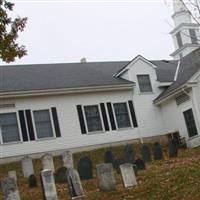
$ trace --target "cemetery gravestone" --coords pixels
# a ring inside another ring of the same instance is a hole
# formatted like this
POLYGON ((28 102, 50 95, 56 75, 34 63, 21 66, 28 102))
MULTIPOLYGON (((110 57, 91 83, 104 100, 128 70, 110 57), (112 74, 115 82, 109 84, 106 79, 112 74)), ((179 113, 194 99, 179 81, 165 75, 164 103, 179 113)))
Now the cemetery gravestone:
POLYGON ((67 168, 67 169, 70 168, 74 168, 73 160, 73 156, 71 152, 69 151, 65 151, 62 156, 63 158, 63 166, 67 168))
POLYGON ((162 160, 163 158, 163 154, 161 145, 157 142, 154 144, 153 150, 154 154, 154 159, 157 160, 162 160))
POLYGON ((177 157, 178 153, 178 147, 176 142, 173 138, 169 143, 169 156, 170 158, 175 157, 177 157))
POLYGON ((1 181, 1 186, 3 194, 3 199, 6 200, 20 200, 19 191, 18 192, 16 181, 12 178, 8 177, 1 181))
POLYGON ((44 169, 48 169, 52 171, 53 173, 55 170, 54 165, 53 158, 51 154, 44 154, 46 155, 42 156, 41 160, 42 158, 42 168, 44 169))
POLYGON ((141 151, 142 157, 145 162, 151 162, 151 153, 150 148, 146 145, 142 145, 141 151))
POLYGON ((71 197, 73 199, 75 198, 84 196, 84 192, 82 186, 78 172, 74 169, 70 168, 68 169, 67 170, 67 175, 68 185, 71 197))
POLYGON ((104 162, 107 163, 113 163, 114 157, 111 151, 109 150, 105 152, 104 157, 104 162))
POLYGON ((22 164, 22 169, 24 177, 28 177, 27 178, 31 175, 34 174, 34 170, 33 165, 32 158, 31 158, 27 156, 23 158, 21 162, 22 164))
POLYGON ((97 172, 98 183, 99 185, 100 190, 104 191, 108 191, 115 190, 115 184, 116 184, 113 172, 113 168, 111 163, 106 163, 108 164, 102 163, 104 164, 99 164, 96 166, 97 172))
POLYGON ((50 170, 46 169, 41 171, 41 178, 43 190, 43 195, 45 200, 58 200, 56 188, 54 179, 53 172, 50 170))
POLYGON ((123 179, 123 180, 125 188, 126 187, 131 187, 137 185, 136 177, 134 172, 132 164, 128 163, 127 163, 120 165, 121 174, 123 179))
POLYGON ((113 166, 115 170, 116 170, 119 175, 120 172, 120 165, 123 164, 124 164, 124 160, 122 159, 114 159, 113 162, 113 166))
POLYGON ((58 183, 67 183, 67 168, 65 167, 61 167, 57 169, 55 173, 55 182, 58 183))
POLYGON ((36 175, 30 175, 28 179, 29 188, 33 188, 37 187, 37 180, 35 176, 36 175))
POLYGON ((78 163, 78 170, 80 177, 81 180, 86 180, 91 179, 93 178, 92 163, 89 157, 85 156, 81 157, 78 163))
POLYGON ((16 171, 9 171, 8 173, 8 177, 13 178, 17 183, 17 176, 16 171))
POLYGON ((124 159, 125 163, 129 163, 134 164, 135 160, 135 155, 134 150, 132 146, 133 145, 127 144, 124 148, 124 159))
POLYGON ((137 160, 136 158, 135 165, 136 165, 138 170, 145 170, 145 163, 142 159, 138 158, 137 160))

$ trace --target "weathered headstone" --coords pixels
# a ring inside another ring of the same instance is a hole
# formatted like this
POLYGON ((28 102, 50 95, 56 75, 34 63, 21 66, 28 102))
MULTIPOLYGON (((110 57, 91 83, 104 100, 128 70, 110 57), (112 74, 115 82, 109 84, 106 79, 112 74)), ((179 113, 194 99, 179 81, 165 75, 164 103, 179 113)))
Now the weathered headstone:
POLYGON ((123 151, 124 155, 124 159, 125 163, 129 163, 134 164, 135 160, 135 153, 133 148, 132 145, 128 144, 124 147, 124 153, 123 151))
POLYGON ((42 169, 48 169, 52 171, 53 173, 55 170, 54 165, 53 158, 51 154, 45 154, 44 157, 43 155, 41 159, 42 163, 42 169))
POLYGON ((84 192, 82 186, 78 172, 74 169, 70 168, 68 169, 67 170, 67 175, 68 185, 71 197, 73 199, 75 198, 84 196, 84 192))
POLYGON ((162 160, 163 158, 162 146, 157 142, 154 144, 153 150, 154 156, 154 160, 162 160))
POLYGON ((84 156, 82 157, 81 157, 78 163, 78 169, 79 175, 81 180, 86 180, 91 179, 93 178, 93 174, 92 163, 89 157, 85 156, 84 156))
POLYGON ((54 179, 53 172, 50 170, 46 169, 41 171, 41 176, 43 191, 43 195, 45 200, 58 200, 56 188, 54 179))
POLYGON ((33 165, 32 158, 28 156, 24 157, 21 161, 22 165, 22 169, 24 177, 28 177, 27 178, 31 175, 34 174, 34 170, 33 165))
POLYGON ((20 200, 19 191, 18 192, 16 181, 12 178, 8 177, 1 181, 1 186, 3 194, 3 199, 6 200, 20 200))
POLYGON ((63 166, 67 168, 67 169, 70 168, 74 168, 73 159, 73 154, 69 151, 65 151, 62 156, 63 160, 63 166))
POLYGON ((114 157, 111 151, 109 150, 105 152, 104 155, 104 162, 107 163, 113 163, 114 157))
POLYGON ((9 171, 8 173, 8 177, 13 178, 17 183, 17 176, 16 171, 9 171))
POLYGON ((58 168, 55 172, 55 182, 58 183, 67 183, 67 168, 65 167, 62 167, 58 168))
POLYGON ((108 164, 102 163, 104 164, 98 164, 96 167, 97 171, 97 175, 98 181, 99 189, 103 191, 108 191, 115 190, 116 186, 115 177, 114 178, 113 168, 111 163, 106 163, 108 164))
POLYGON ((136 177, 133 169, 133 165, 129 163, 125 163, 125 164, 120 165, 121 174, 123 179, 124 186, 127 187, 131 187, 137 185, 136 177))
POLYGON ((141 151, 142 157, 145 162, 151 162, 151 153, 150 148, 146 145, 142 145, 141 151))
POLYGON ((135 165, 136 165, 138 170, 145 170, 146 166, 145 168, 145 163, 142 159, 138 158, 137 160, 136 158, 135 165))
POLYGON ((175 140, 173 138, 169 143, 169 156, 170 158, 175 157, 177 157, 178 153, 178 146, 175 140))
POLYGON ((28 182, 29 188, 33 188, 37 187, 37 179, 35 175, 30 175, 28 178, 28 182))

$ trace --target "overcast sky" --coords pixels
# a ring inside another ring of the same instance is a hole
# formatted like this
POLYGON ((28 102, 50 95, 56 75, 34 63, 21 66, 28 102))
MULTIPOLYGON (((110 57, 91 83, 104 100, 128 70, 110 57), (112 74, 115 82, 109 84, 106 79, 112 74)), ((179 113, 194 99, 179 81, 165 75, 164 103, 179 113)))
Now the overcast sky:
POLYGON ((172 59, 168 56, 174 50, 172 39, 169 33, 172 29, 173 22, 171 18, 172 12, 172 6, 170 2, 166 3, 164 0, 144 1, 140 0, 124 1, 118 2, 110 0, 109 1, 95 1, 91 2, 87 1, 69 1, 65 0, 61 1, 40 1, 29 0, 23 1, 17 0, 15 4, 14 12, 19 15, 28 17, 28 22, 25 31, 20 36, 18 41, 26 46, 28 51, 28 55, 13 64, 26 63, 52 63, 75 62, 79 62, 82 57, 86 57, 88 62, 93 61, 105 61, 130 60, 139 54, 149 59, 172 59))

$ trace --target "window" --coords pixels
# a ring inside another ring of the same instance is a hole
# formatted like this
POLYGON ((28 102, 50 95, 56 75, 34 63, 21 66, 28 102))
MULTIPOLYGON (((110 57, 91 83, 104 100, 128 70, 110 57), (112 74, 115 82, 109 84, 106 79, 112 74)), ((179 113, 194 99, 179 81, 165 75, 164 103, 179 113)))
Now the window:
POLYGON ((198 39, 197 38, 196 31, 193 29, 189 29, 190 36, 191 38, 192 44, 198 44, 198 39))
POLYGON ((53 133, 51 121, 49 110, 40 110, 38 111, 33 111, 34 118, 36 131, 37 135, 37 138, 41 139, 42 138, 46 138, 53 137, 53 133))
POLYGON ((140 92, 152 92, 152 88, 150 79, 149 75, 137 75, 138 82, 139 84, 140 92))
POLYGON ((88 129, 88 132, 93 132, 102 131, 103 129, 102 130, 102 126, 99 110, 98 105, 94 105, 90 106, 84 106, 85 115, 88 129))
POLYGON ((4 143, 15 142, 20 141, 20 137, 19 132, 17 120, 16 113, 9 113, 5 114, 0 114, 0 130, 2 137, 3 144, 4 143))
POLYGON ((177 42, 180 49, 183 45, 182 38, 181 37, 181 33, 179 32, 176 34, 177 42))
POLYGON ((131 125, 128 111, 127 104, 125 103, 116 103, 114 104, 114 108, 117 124, 119 129, 120 128, 124 128, 131 127, 131 125))
POLYGON ((192 137, 198 134, 195 121, 193 114, 193 113, 192 109, 190 109, 188 110, 184 112, 183 112, 186 125, 188 132, 189 137, 192 137))

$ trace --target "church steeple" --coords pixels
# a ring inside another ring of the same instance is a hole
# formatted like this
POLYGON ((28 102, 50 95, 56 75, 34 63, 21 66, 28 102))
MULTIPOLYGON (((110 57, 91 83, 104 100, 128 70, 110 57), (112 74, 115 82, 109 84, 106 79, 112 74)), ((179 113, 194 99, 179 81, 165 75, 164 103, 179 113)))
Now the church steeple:
POLYGON ((188 54, 194 50, 200 47, 200 39, 199 24, 194 23, 192 22, 192 18, 190 13, 184 4, 181 0, 174 0, 173 3, 174 9, 174 13, 172 17, 174 21, 175 27, 170 33, 172 35, 174 43, 175 49, 175 51, 170 55, 174 57, 174 59, 179 59, 184 56, 188 54))

